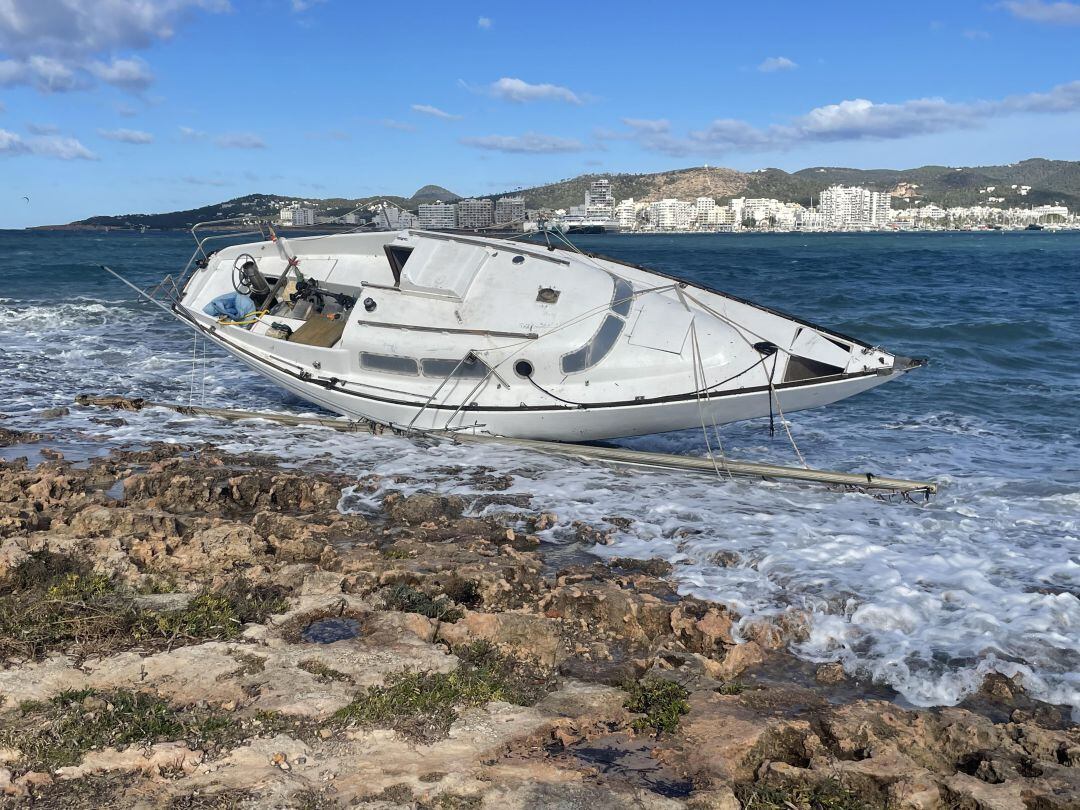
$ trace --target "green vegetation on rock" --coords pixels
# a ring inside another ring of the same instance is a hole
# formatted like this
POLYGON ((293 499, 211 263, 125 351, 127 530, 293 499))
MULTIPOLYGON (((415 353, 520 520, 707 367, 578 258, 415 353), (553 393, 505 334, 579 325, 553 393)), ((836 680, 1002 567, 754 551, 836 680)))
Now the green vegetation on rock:
POLYGON ((624 707, 633 712, 645 715, 635 720, 633 726, 639 733, 651 729, 657 732, 674 732, 678 727, 682 716, 689 713, 690 708, 686 699, 690 694, 682 685, 654 676, 650 676, 626 686, 629 696, 624 707))
POLYGON ((336 712, 336 719, 346 724, 379 728, 393 728, 414 741, 431 742, 445 737, 460 711, 481 706, 492 701, 503 701, 519 705, 532 705, 548 690, 549 680, 532 664, 508 658, 484 641, 455 649, 462 663, 450 673, 404 671, 389 677, 383 685, 369 687, 357 695, 351 703, 336 712))
POLYGON ((148 693, 126 691, 98 692, 89 690, 64 691, 46 702, 27 702, 19 707, 19 726, 0 728, 0 744, 20 750, 24 763, 35 769, 51 770, 78 762, 87 751, 109 747, 121 748, 133 744, 148 745, 162 741, 189 740, 202 745, 224 745, 238 738, 237 724, 232 718, 212 711, 172 707, 168 702, 148 693))
POLYGON ((94 573, 86 561, 46 551, 33 554, 15 568, 0 586, 0 661, 41 658, 53 651, 69 651, 79 655, 101 654, 140 644, 159 645, 237 637, 245 623, 262 621, 270 614, 284 610, 285 603, 280 589, 254 587, 240 581, 218 592, 199 593, 187 606, 176 610, 156 611, 139 607, 134 592, 101 573, 94 573))
POLYGON ((399 584, 390 590, 385 599, 387 609, 419 614, 430 618, 452 623, 462 618, 463 612, 455 606, 452 600, 445 595, 434 598, 406 584, 399 584))
POLYGON ((736 795, 744 810, 871 810, 878 805, 869 804, 861 795, 847 789, 836 780, 828 779, 814 784, 778 787, 759 783, 736 786, 736 795))

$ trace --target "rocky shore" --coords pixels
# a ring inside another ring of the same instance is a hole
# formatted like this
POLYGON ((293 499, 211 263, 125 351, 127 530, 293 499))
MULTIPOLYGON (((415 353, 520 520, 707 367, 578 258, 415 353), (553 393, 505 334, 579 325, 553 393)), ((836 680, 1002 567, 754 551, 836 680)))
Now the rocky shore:
MULTIPOLYGON (((507 484, 491 474, 482 483, 484 505, 501 504, 502 514, 477 518, 478 504, 438 493, 400 494, 384 481, 297 470, 269 457, 235 456, 214 449, 163 445, 73 464, 55 456, 33 468, 23 460, 0 463, 0 789, 3 806, 226 808, 747 808, 1063 809, 1080 807, 1080 732, 1064 710, 1028 699, 1017 684, 996 677, 961 708, 904 710, 884 690, 850 681, 836 664, 811 669, 783 651, 806 627, 798 613, 734 630, 738 617, 721 605, 677 595, 663 560, 595 562, 583 551, 575 564, 557 564, 534 533, 560 519, 499 493, 507 484), (344 514, 337 508, 347 487, 390 493, 370 515, 344 514)), ((583 545, 606 539, 598 529, 574 525, 583 545)), ((45 438, 3 431, 0 445, 45 438)))

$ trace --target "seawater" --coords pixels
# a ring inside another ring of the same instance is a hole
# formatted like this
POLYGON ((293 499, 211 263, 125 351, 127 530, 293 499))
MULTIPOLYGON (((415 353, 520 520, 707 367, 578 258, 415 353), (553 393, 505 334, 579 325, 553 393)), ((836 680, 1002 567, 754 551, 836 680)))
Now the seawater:
MULTIPOLYGON (((936 479, 943 487, 930 504, 884 503, 865 495, 778 483, 767 484, 604 468, 497 447, 421 447, 399 438, 344 436, 321 429, 290 429, 259 422, 229 424, 157 411, 123 414, 124 425, 100 424, 94 410, 74 408, 62 419, 43 422, 34 415, 47 407, 69 406, 77 392, 94 391, 230 407, 307 412, 313 410, 214 349, 197 345, 188 331, 97 268, 106 263, 145 286, 180 268, 192 251, 190 236, 178 234, 0 232, 3 286, 0 290, 0 407, 8 427, 49 431, 70 459, 152 441, 213 442, 235 452, 274 451, 300 465, 329 466, 351 473, 411 476, 406 488, 471 493, 476 466, 513 475, 512 493, 531 494, 533 509, 556 512, 560 522, 542 535, 553 551, 573 545, 572 520, 603 524, 613 515, 634 519, 609 545, 589 550, 597 555, 659 557, 670 561, 682 592, 726 602, 747 617, 804 609, 813 616, 810 637, 793 651, 810 661, 840 661, 849 673, 890 685, 913 705, 949 705, 963 699, 991 670, 1019 676, 1037 697, 1080 708, 1080 373, 1080 235, 1076 233, 1007 233, 612 236, 580 237, 581 247, 686 277, 792 313, 901 353, 931 358, 929 367, 829 408, 790 415, 792 433, 811 466, 936 479)), ((770 438, 765 419, 722 428, 723 449, 732 457, 793 463, 793 453, 782 430, 770 438)), ((706 452, 700 430, 625 440, 625 446, 690 454, 706 452)), ((342 498, 345 510, 374 510, 383 493, 357 490, 342 498)), ((7 449, 6 455, 34 453, 25 447, 7 449)))

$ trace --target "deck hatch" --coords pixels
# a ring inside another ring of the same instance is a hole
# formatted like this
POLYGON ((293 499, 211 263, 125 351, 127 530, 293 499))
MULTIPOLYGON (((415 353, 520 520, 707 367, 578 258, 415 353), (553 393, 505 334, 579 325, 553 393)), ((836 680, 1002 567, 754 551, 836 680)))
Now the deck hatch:
POLYGON ((839 375, 844 373, 844 368, 807 358, 791 354, 785 374, 783 382, 788 383, 822 377, 839 375))
POLYGON ((384 246, 384 250, 393 274, 395 287, 400 285, 402 271, 414 248, 397 245, 388 244, 384 246))

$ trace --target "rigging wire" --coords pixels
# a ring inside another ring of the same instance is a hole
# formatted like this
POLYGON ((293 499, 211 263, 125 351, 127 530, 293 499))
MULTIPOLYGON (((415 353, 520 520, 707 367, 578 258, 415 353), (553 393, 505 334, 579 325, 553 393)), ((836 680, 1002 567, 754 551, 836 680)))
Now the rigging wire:
POLYGON ((705 422, 704 411, 702 404, 700 391, 703 380, 699 380, 699 346, 696 331, 696 321, 692 319, 690 328, 692 339, 692 359, 695 393, 698 411, 709 459, 718 478, 722 477, 711 446, 705 422))

